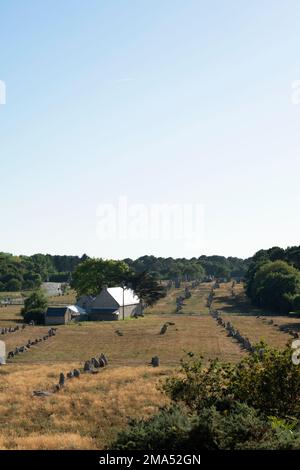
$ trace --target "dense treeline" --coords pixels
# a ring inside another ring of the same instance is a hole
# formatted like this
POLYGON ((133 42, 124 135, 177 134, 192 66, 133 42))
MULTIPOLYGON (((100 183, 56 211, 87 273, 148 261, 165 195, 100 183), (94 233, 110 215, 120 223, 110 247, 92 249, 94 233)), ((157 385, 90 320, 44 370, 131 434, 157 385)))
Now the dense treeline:
POLYGON ((88 257, 85 255, 81 257, 73 256, 57 256, 38 254, 31 256, 16 256, 6 253, 0 253, 0 291, 7 291, 11 292, 25 290, 36 289, 40 287, 41 283, 46 281, 61 282, 66 282, 70 279, 70 275, 78 265, 88 257))
POLYGON ((205 276, 210 276, 227 278, 236 277, 244 277, 250 261, 232 257, 226 258, 222 256, 207 256, 203 255, 198 258, 195 257, 190 259, 180 258, 175 259, 170 257, 166 258, 151 256, 143 256, 134 261, 128 258, 124 260, 127 264, 137 272, 141 272, 146 271, 150 273, 158 279, 177 279, 186 280, 201 279, 205 276))
POLYGON ((246 293, 254 305, 284 313, 291 311, 300 311, 300 246, 296 246, 285 249, 274 247, 267 250, 260 250, 252 258, 246 277, 246 293))
MULTIPOLYGON (((86 254, 81 257, 75 256, 65 256, 36 254, 32 256, 15 256, 5 253, 0 253, 0 291, 17 291, 38 288, 42 282, 48 281, 57 282, 67 282, 71 280, 72 274, 80 263, 89 259, 86 254)), ((144 256, 134 260, 128 258, 123 261, 133 270, 137 273, 147 272, 157 279, 172 279, 187 280, 202 279, 206 276, 226 277, 229 278, 233 276, 243 277, 245 275, 249 262, 238 258, 227 258, 220 256, 202 256, 190 259, 180 258, 176 259, 151 256, 144 256)))

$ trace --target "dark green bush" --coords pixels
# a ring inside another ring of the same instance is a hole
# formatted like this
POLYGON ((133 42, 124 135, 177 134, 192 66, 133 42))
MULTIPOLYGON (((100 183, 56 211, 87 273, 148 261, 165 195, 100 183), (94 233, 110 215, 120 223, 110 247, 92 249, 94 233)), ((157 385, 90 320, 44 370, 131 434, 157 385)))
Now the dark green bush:
POLYGON ((25 299, 23 308, 21 312, 25 322, 30 323, 28 322, 33 321, 37 324, 41 324, 44 323, 44 316, 47 309, 48 303, 47 299, 42 291, 34 291, 29 297, 25 299))
POLYGON ((188 414, 185 409, 174 406, 162 409, 158 414, 147 420, 136 420, 131 422, 128 429, 120 433, 111 448, 118 450, 170 451, 168 452, 178 451, 213 450, 272 449, 293 449, 300 448, 300 440, 299 433, 281 425, 274 426, 271 421, 260 416, 256 410, 244 404, 236 403, 234 407, 228 409, 218 410, 214 406, 202 409, 199 415, 195 414, 188 414))
POLYGON ((38 308, 27 311, 23 316, 25 324, 26 323, 30 323, 28 322, 34 321, 35 324, 44 324, 45 315, 45 311, 38 308))
POLYGON ((169 408, 162 408, 159 413, 147 420, 130 420, 128 429, 120 433, 116 441, 110 447, 117 450, 160 450, 171 451, 180 449, 184 444, 189 433, 192 429, 196 419, 186 414, 178 407, 174 406, 169 408))
POLYGON ((175 402, 182 402, 192 411, 198 412, 202 409, 209 407, 225 400, 245 403, 262 413, 281 417, 292 416, 300 417, 300 368, 291 361, 292 351, 288 345, 283 351, 268 347, 263 342, 256 346, 255 352, 249 355, 236 365, 227 364, 216 360, 210 362, 208 367, 203 367, 201 358, 192 359, 182 362, 181 376, 169 378, 163 386, 165 393, 175 402))
POLYGON ((171 398, 173 405, 162 409, 158 414, 147 420, 139 420, 131 421, 128 429, 120 433, 112 448, 126 450, 179 450, 192 451, 196 449, 216 450, 223 449, 300 449, 299 421, 300 415, 300 367, 292 363, 292 349, 288 346, 281 352, 260 342, 254 352, 235 365, 226 364, 217 360, 211 361, 207 367, 203 366, 201 358, 190 358, 182 363, 181 374, 166 380, 161 389, 171 398))

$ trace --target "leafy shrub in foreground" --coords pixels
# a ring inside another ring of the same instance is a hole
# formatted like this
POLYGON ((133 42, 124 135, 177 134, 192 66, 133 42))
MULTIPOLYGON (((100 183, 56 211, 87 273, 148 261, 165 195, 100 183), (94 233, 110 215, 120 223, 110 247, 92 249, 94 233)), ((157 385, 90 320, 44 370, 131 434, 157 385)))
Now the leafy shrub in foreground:
POLYGON ((292 349, 287 346, 282 352, 260 343, 254 352, 235 365, 224 363, 217 360, 210 361, 208 367, 204 367, 201 358, 191 359, 182 362, 181 374, 166 380, 162 389, 171 399, 174 405, 161 409, 158 414, 147 420, 135 420, 130 422, 128 429, 119 434, 112 448, 125 450, 179 450, 192 451, 196 449, 216 450, 225 449, 300 449, 299 419, 300 415, 300 368, 291 361, 292 349))
POLYGON ((288 345, 283 351, 268 347, 263 343, 259 343, 254 352, 235 365, 224 363, 217 360, 210 361, 209 366, 204 368, 201 357, 182 362, 181 376, 167 379, 163 387, 164 392, 175 402, 182 402, 192 411, 199 412, 201 409, 216 405, 220 402, 228 401, 245 403, 267 416, 271 415, 285 418, 291 416, 300 417, 300 368, 291 361, 292 351, 288 345))
POLYGON ((300 448, 300 434, 285 427, 274 427, 270 420, 266 420, 259 416, 256 410, 244 404, 237 403, 234 407, 228 410, 218 411, 214 406, 202 409, 200 414, 188 414, 186 410, 175 406, 162 409, 158 414, 147 420, 136 420, 131 422, 128 429, 120 433, 117 439, 111 447, 118 450, 172 451, 216 450, 268 449, 291 449, 300 448))

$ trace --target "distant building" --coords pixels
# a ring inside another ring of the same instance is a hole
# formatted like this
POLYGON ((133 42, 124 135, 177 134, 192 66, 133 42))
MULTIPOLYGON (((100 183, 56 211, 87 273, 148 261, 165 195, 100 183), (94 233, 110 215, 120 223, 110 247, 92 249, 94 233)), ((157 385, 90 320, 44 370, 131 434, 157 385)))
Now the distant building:
POLYGON ((61 295, 62 291, 62 283, 58 282, 44 282, 43 284, 42 282, 41 288, 45 293, 48 296, 56 296, 61 295))
POLYGON ((133 290, 127 288, 123 289, 122 287, 112 287, 110 288, 104 287, 97 297, 83 296, 78 299, 76 306, 85 310, 88 315, 89 320, 97 321, 107 320, 112 321, 141 315, 141 303, 139 298, 135 294, 133 290))
POLYGON ((133 290, 127 288, 117 287, 106 288, 105 286, 98 296, 94 297, 85 295, 79 298, 76 305, 72 305, 63 307, 49 307, 45 315, 45 325, 62 325, 74 321, 90 320, 93 321, 113 321, 131 317, 139 316, 142 312, 140 299, 135 294, 133 290))
POLYGON ((49 307, 46 312, 45 317, 45 325, 52 325, 67 324, 73 320, 77 320, 82 316, 86 315, 86 312, 78 306, 72 306, 58 307, 49 307))

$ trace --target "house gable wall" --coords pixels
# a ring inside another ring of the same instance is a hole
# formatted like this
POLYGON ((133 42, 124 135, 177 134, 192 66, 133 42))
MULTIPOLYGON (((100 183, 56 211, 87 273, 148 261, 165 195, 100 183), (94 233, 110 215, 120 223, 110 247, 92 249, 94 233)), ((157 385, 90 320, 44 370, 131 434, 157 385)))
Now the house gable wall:
POLYGON ((100 294, 96 297, 91 306, 91 308, 111 308, 118 309, 119 305, 115 300, 107 291, 108 290, 103 289, 100 294))
MULTIPOLYGON (((124 318, 128 318, 132 317, 136 315, 140 315, 141 313, 141 305, 139 304, 135 304, 133 305, 128 305, 124 307, 124 318)), ((122 320, 123 318, 123 306, 119 307, 119 320, 122 320)))

